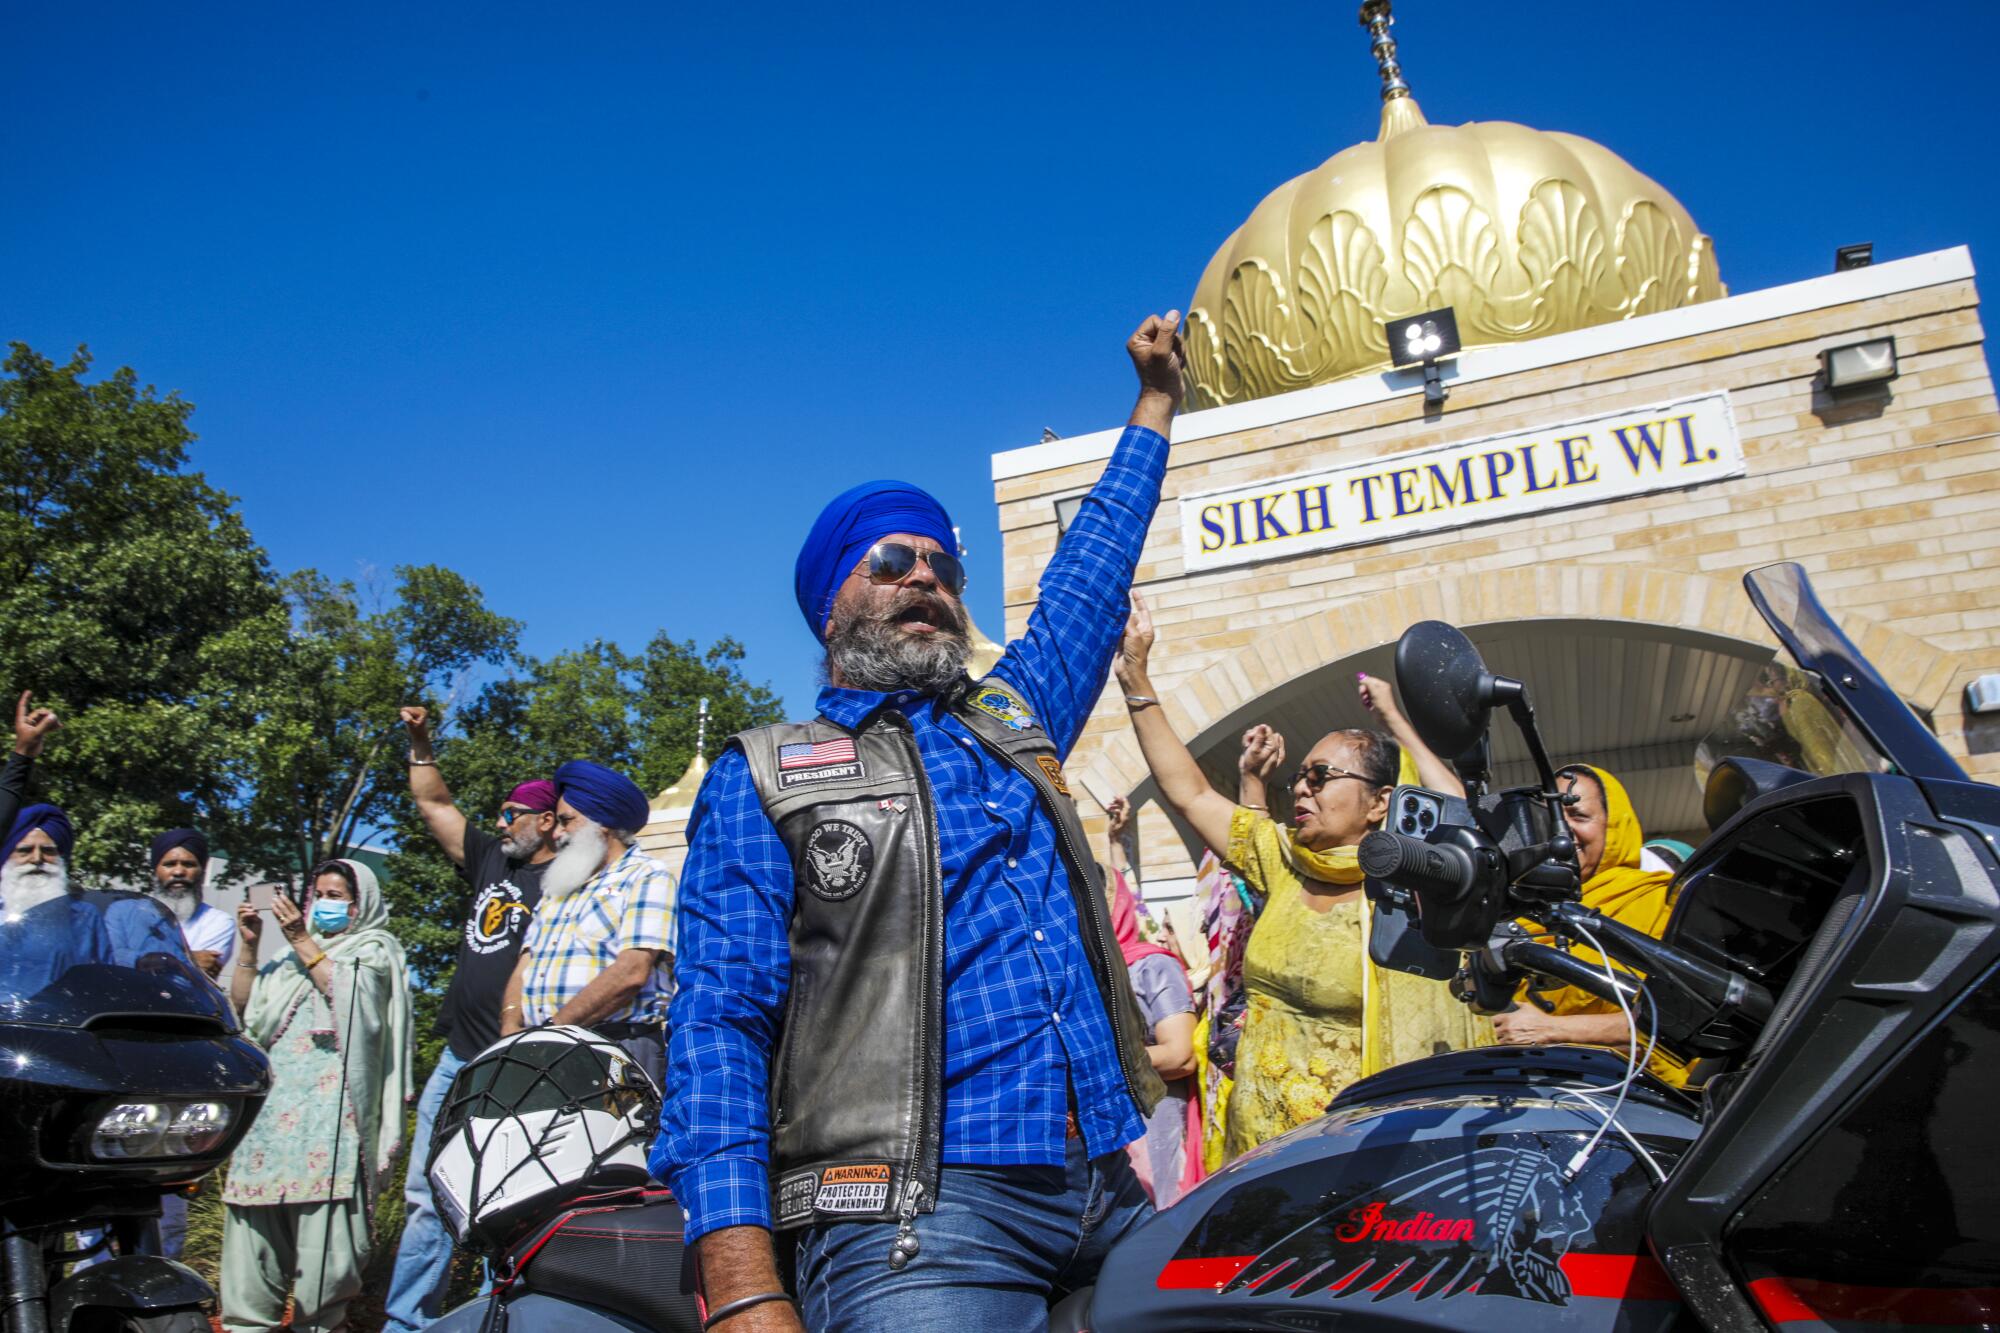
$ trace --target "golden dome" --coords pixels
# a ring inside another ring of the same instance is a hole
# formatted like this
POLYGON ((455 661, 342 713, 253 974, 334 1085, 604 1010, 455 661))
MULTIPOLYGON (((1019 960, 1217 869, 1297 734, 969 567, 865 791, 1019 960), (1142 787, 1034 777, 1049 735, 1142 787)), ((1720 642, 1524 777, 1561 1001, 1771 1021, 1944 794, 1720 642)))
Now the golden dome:
POLYGON ((1361 8, 1382 68, 1384 103, 1378 140, 1353 146, 1270 193, 1209 262, 1190 305, 1186 330, 1190 407, 1205 408, 1284 392, 1390 367, 1384 322, 1446 306, 1453 307, 1464 348, 1520 341, 1723 297, 1711 240, 1667 191, 1604 147, 1580 137, 1501 122, 1430 126, 1400 78, 1385 0, 1374 0, 1361 8))

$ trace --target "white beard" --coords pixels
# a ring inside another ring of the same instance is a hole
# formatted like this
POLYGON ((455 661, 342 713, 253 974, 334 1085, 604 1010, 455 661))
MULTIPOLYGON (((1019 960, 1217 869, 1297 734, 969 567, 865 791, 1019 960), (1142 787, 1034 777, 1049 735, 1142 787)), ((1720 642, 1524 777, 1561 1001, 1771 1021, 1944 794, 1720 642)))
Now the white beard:
POLYGON ((67 868, 61 861, 49 864, 31 865, 7 864, 0 872, 0 897, 6 916, 17 917, 43 903, 64 897, 68 891, 67 868))
POLYGON ((608 837, 603 827, 577 819, 574 826, 567 834, 557 834, 557 853, 544 867, 542 878, 544 898, 560 898, 586 885, 601 870, 609 848, 608 837))
POLYGON ((169 909, 179 923, 184 925, 193 918, 201 903, 201 891, 199 886, 192 885, 183 890, 168 890, 156 885, 148 892, 169 909))

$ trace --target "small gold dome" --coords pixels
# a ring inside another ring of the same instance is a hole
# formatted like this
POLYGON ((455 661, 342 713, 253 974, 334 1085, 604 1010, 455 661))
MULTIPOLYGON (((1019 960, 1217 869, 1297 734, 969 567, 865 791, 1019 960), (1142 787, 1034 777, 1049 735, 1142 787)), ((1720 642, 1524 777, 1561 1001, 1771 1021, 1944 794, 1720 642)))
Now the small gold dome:
POLYGON ((1362 23, 1373 31, 1385 86, 1379 139, 1354 146, 1271 192, 1209 262, 1190 305, 1186 330, 1190 407, 1210 407, 1285 392, 1390 367, 1384 322, 1442 307, 1453 307, 1465 349, 1530 339, 1723 297, 1711 240, 1668 192, 1607 149, 1584 138, 1501 122, 1430 126, 1402 81, 1388 33, 1388 5, 1378 2, 1363 7, 1362 23))

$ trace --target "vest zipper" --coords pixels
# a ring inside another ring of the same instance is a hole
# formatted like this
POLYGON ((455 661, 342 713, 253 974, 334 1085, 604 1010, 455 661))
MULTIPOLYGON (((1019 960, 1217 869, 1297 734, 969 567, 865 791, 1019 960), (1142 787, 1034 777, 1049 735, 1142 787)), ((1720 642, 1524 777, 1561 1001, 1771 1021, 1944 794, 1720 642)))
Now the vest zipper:
POLYGON ((920 1249, 913 1225, 929 1180, 933 1180, 938 1169, 940 1127, 935 1124, 938 1113, 931 1090, 942 1080, 942 1044, 934 1025, 941 1020, 941 986, 933 969, 942 967, 942 878, 940 840, 933 796, 910 722, 899 713, 885 713, 904 734, 908 761, 915 779, 911 788, 923 812, 929 889, 922 904, 925 944, 919 959, 918 1065, 917 1110, 913 1132, 912 1156, 898 1213, 899 1226, 888 1260, 891 1270, 901 1270, 920 1249))
POLYGON ((913 1175, 910 1179, 899 1214, 899 1226, 891 1248, 888 1265, 892 1271, 900 1271, 920 1250, 920 1242, 914 1231, 914 1221, 924 1189, 922 1182, 913 1175))

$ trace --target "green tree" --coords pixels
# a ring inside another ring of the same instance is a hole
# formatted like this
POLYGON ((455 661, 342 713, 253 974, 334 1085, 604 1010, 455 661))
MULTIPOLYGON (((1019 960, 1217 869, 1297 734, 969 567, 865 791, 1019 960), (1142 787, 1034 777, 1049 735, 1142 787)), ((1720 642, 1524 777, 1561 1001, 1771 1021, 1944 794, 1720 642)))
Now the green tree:
POLYGON ((293 624, 285 653, 252 731, 247 821, 267 839, 260 851, 302 876, 320 861, 358 847, 367 835, 393 825, 409 805, 395 710, 412 700, 436 706, 465 688, 476 669, 513 660, 520 624, 487 608, 478 588, 453 571, 434 566, 398 566, 393 593, 330 580, 311 570, 284 580, 293 624))
MULTIPOLYGON (((472 820, 488 823, 513 785, 550 775, 566 759, 587 758, 625 771, 651 794, 678 779, 693 757, 699 699, 710 699, 709 751, 734 731, 778 720, 781 706, 768 687, 750 682, 742 671, 743 648, 726 637, 705 650, 660 633, 636 656, 602 641, 541 660, 524 661, 520 673, 488 682, 468 704, 433 721, 438 762, 460 808, 472 820)), ((396 899, 413 917, 450 924, 428 947, 412 948, 412 959, 425 979, 443 981, 456 949, 456 931, 469 904, 470 887, 432 842, 410 802, 402 801, 394 828, 397 850, 389 865, 396 899)))
POLYGON ((86 384, 91 358, 83 347, 63 366, 15 342, 0 374, 0 679, 9 689, 30 688, 65 716, 67 730, 37 774, 48 797, 67 806, 79 825, 76 867, 88 881, 140 872, 143 843, 162 827, 198 822, 227 847, 244 840, 244 761, 257 696, 285 642, 285 610, 266 558, 236 512, 234 499, 186 467, 191 404, 140 385, 130 367, 86 384))

